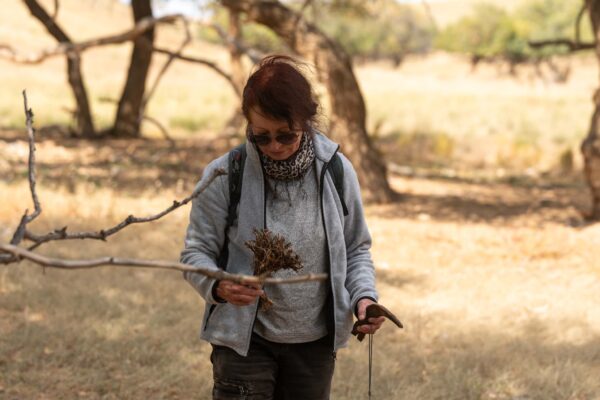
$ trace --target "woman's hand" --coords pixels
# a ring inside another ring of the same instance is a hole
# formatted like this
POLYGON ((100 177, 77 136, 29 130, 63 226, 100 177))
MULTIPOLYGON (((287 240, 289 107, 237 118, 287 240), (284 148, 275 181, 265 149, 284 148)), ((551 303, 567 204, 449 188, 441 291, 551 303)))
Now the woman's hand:
MULTIPOLYGON (((369 324, 362 325, 357 328, 360 332, 367 334, 374 334, 381 326, 385 320, 385 317, 381 317, 373 318, 369 318, 369 324)), ((357 304, 357 311, 358 319, 362 320, 366 318, 366 309, 370 304, 374 304, 375 302, 368 298, 364 298, 359 300, 357 304)))
POLYGON ((216 291, 217 296, 231 304, 239 306, 244 306, 252 304, 256 299, 256 298, 264 293, 259 284, 249 284, 241 285, 228 280, 222 280, 217 284, 216 291))

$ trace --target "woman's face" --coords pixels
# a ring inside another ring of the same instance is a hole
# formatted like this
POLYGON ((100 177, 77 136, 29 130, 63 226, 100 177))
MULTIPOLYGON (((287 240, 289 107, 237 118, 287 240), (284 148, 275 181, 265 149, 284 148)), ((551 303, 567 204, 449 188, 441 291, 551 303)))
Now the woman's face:
POLYGON ((257 144, 263 154, 274 160, 280 161, 289 158, 298 150, 302 133, 300 129, 290 130, 287 121, 283 120, 278 120, 267 117, 253 109, 249 110, 250 124, 250 134, 257 137, 265 135, 271 139, 267 145, 257 144), (288 135, 294 132, 297 136, 295 141, 290 144, 283 144, 276 140, 276 137, 282 135, 288 135))

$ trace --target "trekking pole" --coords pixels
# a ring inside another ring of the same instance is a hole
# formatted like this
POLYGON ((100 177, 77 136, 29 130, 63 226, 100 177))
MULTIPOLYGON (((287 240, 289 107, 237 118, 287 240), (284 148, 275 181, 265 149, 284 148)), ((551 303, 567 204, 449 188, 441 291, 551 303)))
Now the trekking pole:
POLYGON ((368 361, 369 365, 368 366, 368 399, 370 400, 372 395, 371 389, 372 385, 372 367, 373 345, 373 341, 374 339, 372 334, 369 334, 368 353, 369 360, 368 361))
MULTIPOLYGON (((385 307, 376 303, 374 303, 367 306, 366 311, 366 317, 363 319, 355 322, 351 333, 356 336, 359 341, 363 340, 366 334, 361 332, 357 328, 363 325, 369 324, 369 319, 383 316, 392 321, 399 328, 403 328, 403 326, 399 319, 385 307)), ((369 359, 368 364, 368 398, 371 399, 372 393, 372 368, 373 346, 373 334, 368 334, 369 338, 368 345, 368 355, 369 359)))

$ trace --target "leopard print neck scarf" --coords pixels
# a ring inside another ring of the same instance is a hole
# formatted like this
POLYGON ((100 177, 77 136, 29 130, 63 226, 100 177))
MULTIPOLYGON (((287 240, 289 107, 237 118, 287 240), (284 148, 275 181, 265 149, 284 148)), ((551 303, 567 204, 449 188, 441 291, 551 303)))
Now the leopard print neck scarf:
POLYGON ((266 174, 269 178, 280 181, 294 181, 302 178, 313 162, 315 158, 314 145, 310 133, 304 132, 302 135, 301 142, 297 151, 288 159, 279 161, 271 159, 262 153, 260 155, 263 167, 266 174))

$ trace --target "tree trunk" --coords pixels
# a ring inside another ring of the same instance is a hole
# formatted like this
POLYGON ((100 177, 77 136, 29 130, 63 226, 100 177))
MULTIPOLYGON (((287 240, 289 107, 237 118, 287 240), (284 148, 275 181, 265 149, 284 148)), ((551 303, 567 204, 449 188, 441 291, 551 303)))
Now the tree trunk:
MULTIPOLYGON (((74 53, 67 55, 67 67, 68 81, 71 87, 75 100, 77 109, 76 114, 77 132, 84 137, 94 137, 96 134, 91 113, 86 89, 83 80, 80 66, 81 61, 79 54, 74 53)), ((60 43, 73 43, 68 36, 57 23, 36 0, 24 0, 25 5, 27 6, 32 15, 42 23, 50 34, 60 43)))
POLYGON ((394 193, 390 187, 386 175, 386 168, 382 158, 372 144, 366 130, 366 109, 361 91, 354 75, 350 58, 339 45, 295 12, 277 1, 255 0, 221 0, 221 3, 231 11, 245 12, 250 20, 265 25, 275 32, 292 49, 304 58, 311 61, 316 67, 318 79, 327 89, 330 106, 330 136, 341 144, 343 151, 352 161, 357 172, 365 201, 382 203, 393 201, 394 193))
MULTIPOLYGON (((595 109, 592 117, 589 131, 587 136, 582 143, 581 149, 584 159, 584 168, 585 176, 591 192, 592 198, 592 208, 591 212, 588 216, 589 219, 597 221, 600 220, 600 88, 595 93, 593 100, 595 105, 595 109)), ((590 17, 596 40, 596 54, 600 64, 600 0, 586 0, 586 4, 590 17)))
MULTIPOLYGON (((148 30, 142 35, 135 40, 126 82, 122 95, 119 102, 115 122, 111 133, 115 136, 122 137, 138 137, 140 134, 141 116, 141 109, 145 90, 146 80, 150 66, 153 52, 152 47, 154 39, 154 28, 148 30)), ((131 4, 133 12, 134 22, 136 24, 143 18, 152 16, 152 12, 150 0, 132 0, 131 4)))

